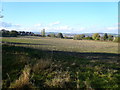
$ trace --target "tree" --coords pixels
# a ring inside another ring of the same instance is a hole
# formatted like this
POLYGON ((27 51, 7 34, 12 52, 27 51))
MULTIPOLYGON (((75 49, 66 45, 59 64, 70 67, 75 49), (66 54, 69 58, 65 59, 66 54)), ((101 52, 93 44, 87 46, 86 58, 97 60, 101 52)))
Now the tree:
POLYGON ((7 30, 3 29, 1 30, 2 34, 2 37, 9 37, 10 36, 10 32, 7 30))
POLYGON ((64 38, 67 39, 73 39, 73 37, 67 36, 65 34, 64 38))
POLYGON ((13 37, 17 37, 18 33, 17 31, 13 30, 10 32, 10 36, 13 37))
POLYGON ((115 42, 119 42, 120 44, 120 37, 114 37, 113 41, 115 42))
POLYGON ((10 31, 3 29, 1 30, 2 36, 3 37, 17 37, 18 33, 18 32, 14 30, 10 31))
POLYGON ((45 29, 44 29, 42 30, 41 31, 41 36, 45 37, 45 29))
POLYGON ((51 37, 48 33, 47 37, 51 37))
POLYGON ((113 41, 113 37, 114 38, 112 35, 108 35, 108 39, 109 41, 113 41))
POLYGON ((82 39, 86 37, 85 36, 84 34, 81 34, 81 37, 82 39))
POLYGON ((56 37, 54 33, 52 33, 51 32, 50 37, 56 37))
POLYGON ((75 35, 74 37, 74 40, 81 40, 85 38, 85 35, 83 34, 79 35, 75 35))
POLYGON ((86 40, 93 40, 92 37, 88 37, 90 36, 83 38, 86 40))
POLYGON ((59 38, 64 38, 62 33, 58 33, 57 36, 59 38))
POLYGON ((81 35, 74 35, 74 38, 72 39, 77 40, 82 40, 81 37, 81 35))
POLYGON ((92 38, 95 40, 100 40, 100 36, 99 33, 96 33, 92 35, 92 38))
POLYGON ((106 32, 103 37, 104 40, 107 40, 108 38, 108 36, 106 32))

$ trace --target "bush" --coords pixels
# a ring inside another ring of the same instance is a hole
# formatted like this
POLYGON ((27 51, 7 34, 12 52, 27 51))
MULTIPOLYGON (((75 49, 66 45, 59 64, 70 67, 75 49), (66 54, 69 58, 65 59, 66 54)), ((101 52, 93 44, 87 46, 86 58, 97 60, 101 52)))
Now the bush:
POLYGON ((63 38, 68 39, 73 39, 73 37, 68 37, 66 36, 63 38))
POLYGON ((73 39, 76 40, 82 40, 81 35, 75 35, 73 39))
POLYGON ((50 37, 56 37, 54 33, 52 33, 51 32, 50 37))
POLYGON ((120 44, 120 37, 114 37, 113 41, 115 42, 119 42, 120 44))
POLYGON ((108 35, 108 39, 109 41, 113 41, 113 37, 114 38, 112 35, 108 35))
POLYGON ((82 34, 80 35, 82 39, 86 37, 84 36, 86 35, 82 34))
POLYGON ((88 37, 90 36, 83 38, 86 40, 93 40, 92 37, 88 37))
POLYGON ((100 36, 99 33, 96 33, 92 35, 92 38, 95 40, 100 40, 100 36))
POLYGON ((95 40, 100 40, 100 38, 98 37, 96 37, 95 40))
POLYGON ((75 35, 73 39, 76 40, 81 40, 85 38, 85 35, 83 34, 79 35, 75 35))

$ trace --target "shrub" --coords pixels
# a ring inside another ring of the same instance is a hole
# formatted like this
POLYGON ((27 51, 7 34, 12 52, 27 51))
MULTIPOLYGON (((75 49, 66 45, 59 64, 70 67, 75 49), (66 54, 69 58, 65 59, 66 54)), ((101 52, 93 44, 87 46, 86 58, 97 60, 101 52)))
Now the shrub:
POLYGON ((56 37, 54 33, 52 33, 51 32, 50 37, 56 37))
POLYGON ((75 35, 73 39, 76 40, 81 40, 85 38, 85 35, 83 34, 79 35, 75 35))
POLYGON ((81 35, 75 35, 73 39, 76 40, 82 40, 81 35))
POLYGON ((73 39, 73 37, 64 36, 66 37, 63 38, 68 39, 73 39))
POLYGON ((96 33, 92 35, 92 38, 95 40, 100 40, 100 36, 99 33, 96 33))
POLYGON ((50 37, 49 33, 47 36, 48 37, 50 37))
POLYGON ((86 40, 93 40, 92 37, 88 37, 90 36, 83 38, 86 40))
POLYGON ((112 35, 108 35, 108 39, 109 41, 113 41, 113 37, 114 38, 112 35))
POLYGON ((120 37, 114 37, 113 41, 115 42, 119 42, 120 44, 120 37))
POLYGON ((86 37, 84 36, 86 35, 82 34, 80 35, 82 39, 86 37))
POLYGON ((98 37, 96 37, 95 40, 100 40, 100 38, 98 37))

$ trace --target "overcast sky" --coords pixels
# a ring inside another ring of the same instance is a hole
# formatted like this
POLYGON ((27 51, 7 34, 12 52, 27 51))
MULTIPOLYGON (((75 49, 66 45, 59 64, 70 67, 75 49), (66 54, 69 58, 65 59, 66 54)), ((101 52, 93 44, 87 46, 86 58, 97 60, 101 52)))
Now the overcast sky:
POLYGON ((2 15, 3 13, 4 17, 0 22, 1 28, 12 29, 18 30, 20 31, 22 30, 36 32, 40 32, 41 28, 42 30, 44 27, 47 32, 51 32, 76 33, 94 33, 98 32, 107 33, 118 33, 118 3, 116 2, 4 2, 3 5, 3 10, 2 15))

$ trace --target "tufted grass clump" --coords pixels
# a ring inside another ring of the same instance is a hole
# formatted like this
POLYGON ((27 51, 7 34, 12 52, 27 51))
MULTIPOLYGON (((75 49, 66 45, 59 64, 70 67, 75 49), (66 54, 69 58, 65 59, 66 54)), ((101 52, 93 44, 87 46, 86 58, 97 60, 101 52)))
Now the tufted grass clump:
POLYGON ((30 77, 30 71, 31 69, 29 65, 26 65, 23 71, 18 80, 17 80, 13 83, 11 83, 10 88, 24 88, 29 86, 30 82, 29 83, 30 77))
POLYGON ((36 64, 33 65, 32 69, 34 72, 38 72, 47 68, 50 67, 52 61, 48 59, 47 60, 45 59, 41 59, 39 60, 36 61, 36 64))

